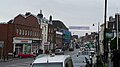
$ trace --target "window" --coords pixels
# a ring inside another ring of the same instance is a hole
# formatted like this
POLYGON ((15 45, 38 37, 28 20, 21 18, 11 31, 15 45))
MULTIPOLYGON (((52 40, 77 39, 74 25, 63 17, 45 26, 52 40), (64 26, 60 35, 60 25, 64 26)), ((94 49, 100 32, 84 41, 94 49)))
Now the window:
POLYGON ((51 31, 50 27, 49 29, 49 33, 51 31))
POLYGON ((25 30, 25 35, 27 35, 27 30, 25 30))
POLYGON ((26 34, 25 33, 25 30, 22 30, 22 35, 26 34))
POLYGON ((32 36, 34 36, 34 30, 32 33, 32 36))
POLYGON ((32 31, 30 31, 30 36, 32 36, 32 31))
POLYGON ((28 35, 29 37, 29 29, 27 33, 28 35))
POLYGON ((36 36, 38 36, 38 32, 36 32, 36 36))
POLYGON ((56 63, 58 62, 54 63, 34 63, 32 67, 64 67, 62 65, 64 64, 60 63, 56 63))
POLYGON ((53 33, 53 29, 51 29, 51 33, 53 33))
POLYGON ((22 33, 20 28, 19 33, 20 36, 22 33))
POLYGON ((34 36, 36 36, 36 32, 34 32, 34 36))
POLYGON ((51 35, 51 40, 52 42, 53 38, 51 35))
POLYGON ((16 33, 18 34, 19 33, 19 29, 16 29, 16 33))

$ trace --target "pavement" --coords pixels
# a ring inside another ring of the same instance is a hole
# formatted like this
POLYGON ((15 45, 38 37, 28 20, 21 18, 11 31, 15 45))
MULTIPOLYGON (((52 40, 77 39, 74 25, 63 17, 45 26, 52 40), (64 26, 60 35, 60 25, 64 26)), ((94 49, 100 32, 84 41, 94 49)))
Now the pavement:
POLYGON ((21 58, 10 58, 8 59, 0 59, 0 62, 7 62, 15 60, 19 60, 21 58))
MULTIPOLYGON (((13 61, 16 61, 24 59, 29 59, 27 58, 11 58, 7 59, 0 59, 0 63, 13 61)), ((32 58, 31 57, 31 59, 32 59, 32 58)))
POLYGON ((13 58, 5 61, 1 61, 0 63, 0 67, 29 67, 30 63, 34 62, 33 61, 33 58, 19 58, 21 59, 17 58, 13 58))

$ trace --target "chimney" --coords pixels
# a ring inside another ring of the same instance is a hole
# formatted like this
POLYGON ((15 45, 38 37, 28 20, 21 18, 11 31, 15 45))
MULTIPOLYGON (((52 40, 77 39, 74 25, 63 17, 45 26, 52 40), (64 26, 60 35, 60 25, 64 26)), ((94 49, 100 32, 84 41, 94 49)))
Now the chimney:
POLYGON ((88 36, 88 33, 85 33, 85 36, 88 36))
POLYGON ((52 16, 50 15, 49 19, 49 23, 52 24, 52 16))
POLYGON ((40 10, 40 14, 36 15, 40 18, 43 18, 42 10, 40 10))
POLYGON ((49 21, 52 21, 52 16, 50 15, 49 21))
POLYGON ((111 21, 112 22, 114 18, 111 16, 109 17, 109 21, 111 21))
POLYGON ((26 12, 25 16, 27 16, 31 14, 30 12, 26 12))

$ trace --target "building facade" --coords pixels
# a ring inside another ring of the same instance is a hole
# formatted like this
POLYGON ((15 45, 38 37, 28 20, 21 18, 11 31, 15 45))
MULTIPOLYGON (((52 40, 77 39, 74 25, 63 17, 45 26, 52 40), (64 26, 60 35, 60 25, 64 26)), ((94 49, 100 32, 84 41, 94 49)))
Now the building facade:
POLYGON ((41 47, 39 47, 41 44, 41 33, 40 22, 36 16, 30 13, 26 13, 25 15, 21 14, 17 15, 14 19, 9 21, 8 24, 0 24, 1 29, 0 31, 3 31, 4 29, 4 32, 1 32, 0 37, 0 41, 4 41, 4 46, 3 50, 4 48, 4 54, 2 54, 6 56, 10 53, 13 53, 15 50, 16 54, 24 53, 22 54, 32 54, 34 52, 38 52, 38 49, 41 47))

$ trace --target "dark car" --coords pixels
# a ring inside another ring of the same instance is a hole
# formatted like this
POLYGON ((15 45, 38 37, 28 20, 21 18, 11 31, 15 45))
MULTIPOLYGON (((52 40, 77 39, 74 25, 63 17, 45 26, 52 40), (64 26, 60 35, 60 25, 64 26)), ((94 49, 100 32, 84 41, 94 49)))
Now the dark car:
POLYGON ((79 44, 76 44, 76 49, 80 48, 79 44))
POLYGON ((70 51, 74 51, 74 47, 70 47, 69 50, 70 51))
POLYGON ((56 49, 55 51, 55 55, 64 55, 64 51, 61 50, 63 49, 56 49))

